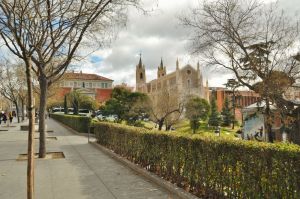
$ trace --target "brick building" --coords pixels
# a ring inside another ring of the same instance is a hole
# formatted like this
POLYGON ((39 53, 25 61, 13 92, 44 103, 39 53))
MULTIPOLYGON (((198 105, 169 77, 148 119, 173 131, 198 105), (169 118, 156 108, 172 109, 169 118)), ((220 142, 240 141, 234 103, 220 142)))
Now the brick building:
MULTIPOLYGON (((242 119, 241 109, 259 101, 259 94, 256 93, 252 91, 243 91, 237 90, 239 91, 235 91, 235 95, 236 111, 235 110, 236 119, 241 121, 242 119)), ((228 88, 220 87, 211 87, 209 88, 210 92, 210 99, 214 98, 216 101, 218 111, 221 112, 226 97, 227 99, 228 97, 230 104, 231 104, 233 100, 233 95, 232 91, 227 89, 228 88)))
POLYGON ((91 97, 99 102, 104 102, 111 98, 111 95, 113 87, 112 86, 113 80, 107 78, 96 74, 91 74, 79 72, 80 73, 73 72, 69 72, 64 75, 64 76, 62 81, 60 82, 58 94, 61 98, 62 97, 73 90, 76 90, 82 94, 86 95, 91 97))

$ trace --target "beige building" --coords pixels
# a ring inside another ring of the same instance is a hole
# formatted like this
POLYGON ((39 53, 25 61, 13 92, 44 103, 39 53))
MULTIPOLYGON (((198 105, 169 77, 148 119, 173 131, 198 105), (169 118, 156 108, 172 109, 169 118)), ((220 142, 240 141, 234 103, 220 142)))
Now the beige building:
POLYGON ((154 98, 163 92, 167 91, 172 94, 176 96, 177 102, 184 100, 186 96, 192 95, 209 100, 208 81, 204 86, 202 75, 200 69, 199 62, 196 69, 189 64, 182 67, 180 67, 178 59, 177 58, 176 65, 176 71, 171 73, 167 74, 166 66, 164 66, 162 59, 157 71, 157 78, 149 82, 146 81, 146 74, 145 65, 143 65, 141 56, 139 62, 136 68, 136 91, 146 93, 151 97, 154 98))

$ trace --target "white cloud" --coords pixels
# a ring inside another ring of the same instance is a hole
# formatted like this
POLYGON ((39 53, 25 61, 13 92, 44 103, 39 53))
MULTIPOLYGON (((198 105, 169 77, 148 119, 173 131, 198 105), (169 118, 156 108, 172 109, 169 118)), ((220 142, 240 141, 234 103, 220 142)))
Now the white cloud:
MULTIPOLYGON (((139 53, 142 53, 143 62, 146 67, 147 81, 156 78, 156 69, 160 62, 162 56, 164 63, 167 67, 167 71, 171 72, 175 70, 175 63, 178 56, 182 66, 189 63, 195 66, 198 60, 196 57, 191 57, 187 46, 189 31, 179 25, 178 16, 183 13, 192 6, 197 4, 198 0, 159 0, 157 7, 156 1, 144 0, 147 9, 155 8, 149 15, 144 15, 135 9, 131 9, 129 13, 127 27, 120 31, 117 39, 113 42, 109 48, 97 51, 92 54, 79 64, 79 70, 86 72, 91 72, 99 74, 115 80, 115 84, 119 84, 125 82, 132 86, 135 86, 135 67, 138 63, 139 53), (91 56, 99 56, 103 61, 91 62, 91 56)), ((202 70, 204 74, 204 79, 209 78, 209 86, 222 86, 231 75, 223 71, 217 71, 213 69, 202 66, 202 70)), ((282 0, 278 4, 285 9, 296 11, 300 8, 298 0, 282 0)), ((263 2, 268 3, 274 0, 264 0, 263 2)))

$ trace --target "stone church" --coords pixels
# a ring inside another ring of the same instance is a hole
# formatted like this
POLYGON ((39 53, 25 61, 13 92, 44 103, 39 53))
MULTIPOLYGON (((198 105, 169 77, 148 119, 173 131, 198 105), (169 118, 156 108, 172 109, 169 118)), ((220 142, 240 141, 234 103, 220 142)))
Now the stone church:
POLYGON ((146 74, 145 65, 143 65, 141 57, 140 57, 138 65, 136 67, 136 91, 148 94, 151 98, 157 98, 154 97, 166 90, 176 96, 177 102, 181 101, 186 99, 186 97, 191 95, 200 97, 209 101, 209 94, 208 83, 206 80, 206 85, 204 85, 203 81, 202 72, 201 74, 199 62, 196 69, 188 64, 182 67, 180 67, 178 59, 177 58, 176 65, 176 71, 171 73, 167 74, 166 66, 164 66, 162 59, 157 71, 157 78, 149 82, 146 81, 146 74))

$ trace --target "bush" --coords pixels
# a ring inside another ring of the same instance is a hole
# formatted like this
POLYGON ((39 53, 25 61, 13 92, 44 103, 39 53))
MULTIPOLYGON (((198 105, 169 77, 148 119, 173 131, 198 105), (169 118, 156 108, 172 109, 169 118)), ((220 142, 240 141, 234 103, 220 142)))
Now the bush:
POLYGON ((62 123, 79 132, 84 133, 88 133, 88 129, 90 125, 91 121, 91 119, 90 117, 74 115, 55 114, 51 114, 51 117, 56 120, 62 123))
POLYGON ((98 142, 102 145, 125 157, 133 162, 182 187, 198 196, 209 196, 215 198, 300 198, 300 147, 295 145, 285 144, 277 144, 261 143, 249 141, 240 141, 212 138, 204 138, 197 135, 187 136, 173 134, 155 131, 151 131, 141 128, 130 127, 119 124, 105 123, 100 122, 92 124, 95 126, 95 132, 98 142))

